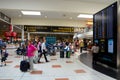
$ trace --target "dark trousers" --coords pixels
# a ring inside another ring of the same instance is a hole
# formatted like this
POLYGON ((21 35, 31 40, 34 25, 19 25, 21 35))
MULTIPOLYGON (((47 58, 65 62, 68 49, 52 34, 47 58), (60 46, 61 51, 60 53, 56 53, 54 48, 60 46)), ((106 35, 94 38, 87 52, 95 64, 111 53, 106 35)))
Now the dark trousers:
POLYGON ((83 47, 80 47, 80 53, 82 53, 82 51, 83 47))
POLYGON ((40 60, 43 54, 44 56, 44 57, 47 63, 47 61, 48 61, 46 56, 46 52, 44 51, 40 54, 39 58, 40 56, 40 60))
POLYGON ((93 53, 93 63, 95 63, 96 62, 98 57, 97 54, 98 53, 93 53))

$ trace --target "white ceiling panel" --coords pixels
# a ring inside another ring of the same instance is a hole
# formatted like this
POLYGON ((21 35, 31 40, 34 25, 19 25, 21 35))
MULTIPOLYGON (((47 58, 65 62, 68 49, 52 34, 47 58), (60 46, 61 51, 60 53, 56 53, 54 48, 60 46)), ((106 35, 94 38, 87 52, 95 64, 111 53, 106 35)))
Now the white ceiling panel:
POLYGON ((117 0, 0 0, 0 12, 2 12, 12 18, 38 18, 36 19, 41 18, 45 18, 46 15, 48 17, 46 18, 53 19, 68 19, 72 18, 70 19, 81 20, 85 20, 83 19, 79 19, 77 18, 78 14, 82 13, 93 14, 94 14, 102 9, 116 1, 117 0), (42 15, 40 16, 25 16, 21 14, 21 10, 27 10, 36 11, 40 11, 42 15))

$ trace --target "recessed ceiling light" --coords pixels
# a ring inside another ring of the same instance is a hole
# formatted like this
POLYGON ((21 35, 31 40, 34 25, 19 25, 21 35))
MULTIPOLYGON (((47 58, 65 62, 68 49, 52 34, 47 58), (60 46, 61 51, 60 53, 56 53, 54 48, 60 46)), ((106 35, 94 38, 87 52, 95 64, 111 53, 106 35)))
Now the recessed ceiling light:
POLYGON ((71 16, 70 19, 73 19, 71 16))
POLYGON ((85 14, 80 14, 76 17, 81 18, 93 18, 93 15, 85 14))
POLYGON ((48 16, 45 16, 46 19, 48 16))
POLYGON ((41 15, 41 13, 37 11, 21 11, 23 15, 41 15))
POLYGON ((23 15, 18 15, 20 17, 23 15))

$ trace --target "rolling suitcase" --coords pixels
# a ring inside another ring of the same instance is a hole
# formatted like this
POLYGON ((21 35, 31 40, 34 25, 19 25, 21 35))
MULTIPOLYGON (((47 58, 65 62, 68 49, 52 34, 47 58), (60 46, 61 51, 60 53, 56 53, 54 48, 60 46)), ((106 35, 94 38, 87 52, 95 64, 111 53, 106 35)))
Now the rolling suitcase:
POLYGON ((20 70, 23 72, 27 72, 30 67, 29 62, 26 60, 22 60, 20 63, 20 70))
POLYGON ((60 51, 60 58, 64 58, 64 51, 60 51))
POLYGON ((30 70, 30 65, 28 61, 26 60, 24 60, 24 56, 23 55, 23 59, 20 63, 20 70, 23 72, 27 72, 28 70, 29 68, 30 70))

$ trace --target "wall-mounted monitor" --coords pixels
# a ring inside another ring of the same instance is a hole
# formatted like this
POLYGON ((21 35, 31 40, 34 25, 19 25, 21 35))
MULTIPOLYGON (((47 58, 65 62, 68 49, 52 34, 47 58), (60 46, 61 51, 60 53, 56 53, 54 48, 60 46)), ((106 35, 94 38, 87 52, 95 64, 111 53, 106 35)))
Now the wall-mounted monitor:
POLYGON ((98 44, 98 40, 93 40, 95 41, 93 42, 98 44))
POLYGON ((114 45, 113 47, 114 43, 113 39, 109 39, 108 42, 108 53, 113 53, 114 51, 114 45))

